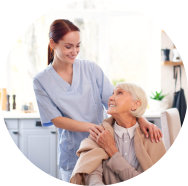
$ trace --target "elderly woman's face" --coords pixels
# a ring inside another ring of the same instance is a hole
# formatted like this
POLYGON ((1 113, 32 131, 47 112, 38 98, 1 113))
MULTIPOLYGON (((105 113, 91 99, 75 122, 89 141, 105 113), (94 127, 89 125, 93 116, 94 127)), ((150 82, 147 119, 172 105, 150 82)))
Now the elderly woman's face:
POLYGON ((126 91, 120 88, 116 88, 118 89, 115 89, 113 95, 109 98, 108 105, 108 109, 107 113, 113 116, 113 115, 125 113, 130 113, 131 110, 135 110, 137 107, 136 101, 129 92, 126 91))

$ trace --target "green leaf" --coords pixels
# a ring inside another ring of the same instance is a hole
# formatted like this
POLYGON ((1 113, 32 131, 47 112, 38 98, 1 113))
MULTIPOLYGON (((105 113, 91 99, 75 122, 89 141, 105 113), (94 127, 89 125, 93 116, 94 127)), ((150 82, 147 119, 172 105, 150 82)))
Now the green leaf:
POLYGON ((152 99, 161 101, 166 95, 165 96, 162 92, 162 90, 159 92, 155 91, 155 93, 152 92, 152 96, 150 98, 152 99))

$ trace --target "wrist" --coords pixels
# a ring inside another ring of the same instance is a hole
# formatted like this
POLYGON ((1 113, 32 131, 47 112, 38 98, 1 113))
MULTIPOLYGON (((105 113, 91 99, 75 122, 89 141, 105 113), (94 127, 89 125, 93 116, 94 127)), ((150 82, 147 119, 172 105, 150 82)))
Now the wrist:
POLYGON ((89 131, 93 126, 95 124, 90 123, 86 123, 86 131, 84 132, 89 132, 89 131))
POLYGON ((118 153, 118 149, 115 147, 111 148, 110 148, 106 151, 108 151, 107 153, 111 158, 117 151, 118 153))

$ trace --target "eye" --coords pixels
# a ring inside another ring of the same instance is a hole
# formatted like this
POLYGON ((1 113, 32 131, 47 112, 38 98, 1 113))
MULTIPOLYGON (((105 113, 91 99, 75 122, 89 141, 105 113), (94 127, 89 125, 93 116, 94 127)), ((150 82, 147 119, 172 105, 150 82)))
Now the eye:
POLYGON ((123 91, 118 91, 117 93, 118 95, 122 95, 123 93, 123 91))
POLYGON ((66 44, 65 48, 70 49, 71 49, 71 46, 67 45, 66 44))
POLYGON ((80 45, 75 46, 78 48, 80 48, 80 45))

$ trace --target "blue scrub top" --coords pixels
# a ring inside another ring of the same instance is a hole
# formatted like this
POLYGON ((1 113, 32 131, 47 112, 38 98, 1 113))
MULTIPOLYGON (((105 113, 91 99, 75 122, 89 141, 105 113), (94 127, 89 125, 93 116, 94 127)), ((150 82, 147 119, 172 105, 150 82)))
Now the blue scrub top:
MULTIPOLYGON (((81 121, 85 121, 97 124, 99 124, 103 121, 104 111, 105 106, 107 110, 107 105, 109 97, 113 94, 113 86, 106 77, 100 67, 95 63, 84 60, 80 60, 76 59, 73 65, 73 77, 71 85, 65 81, 60 77, 51 64, 44 70, 35 76, 33 83, 38 106, 40 114, 40 118, 43 126, 48 126, 54 124, 50 121, 57 117, 62 116, 70 118, 76 120, 81 121)), ((64 170, 73 170, 74 167, 78 158, 76 152, 79 147, 80 143, 84 138, 88 137, 89 133, 85 132, 72 132, 64 129, 58 128, 59 136, 59 166, 64 170)))

